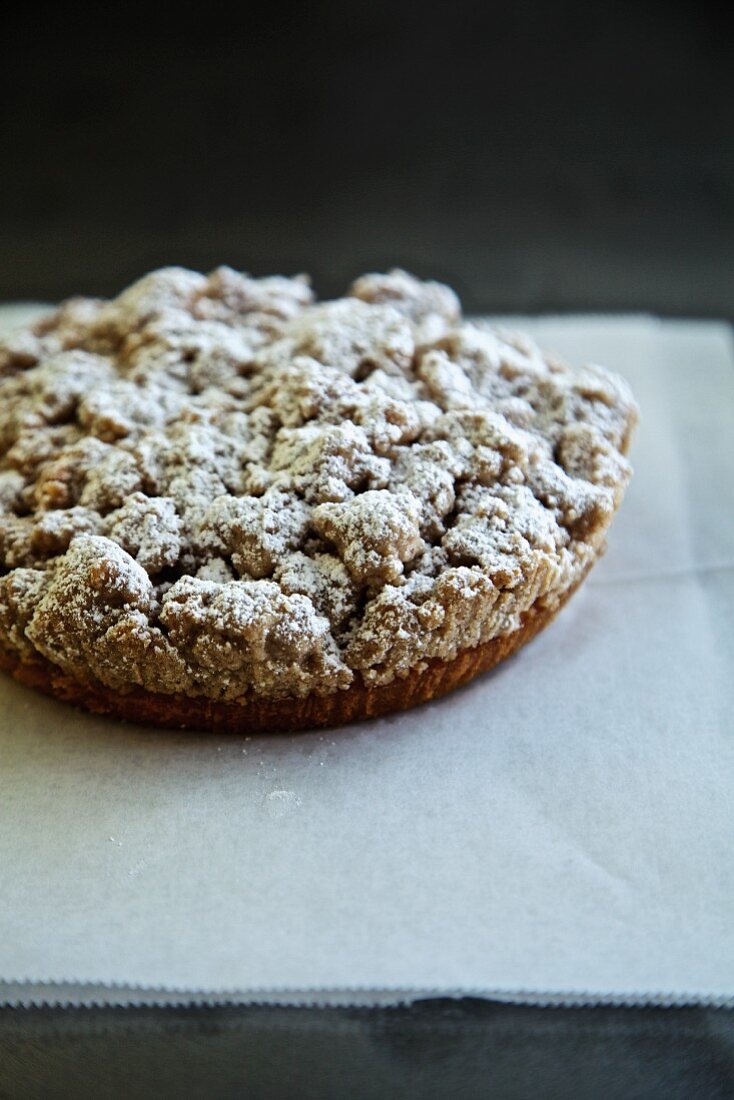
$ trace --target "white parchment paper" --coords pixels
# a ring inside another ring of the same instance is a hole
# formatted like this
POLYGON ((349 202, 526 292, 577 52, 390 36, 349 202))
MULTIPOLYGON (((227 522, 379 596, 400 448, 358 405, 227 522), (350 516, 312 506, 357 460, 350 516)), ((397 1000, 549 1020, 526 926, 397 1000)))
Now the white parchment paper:
POLYGON ((609 553, 555 624, 507 665, 449 698, 405 715, 323 733, 249 738, 163 732, 90 717, 0 679, 0 1000, 182 1000, 190 997, 366 1003, 410 995, 469 992, 533 999, 726 1001, 734 996, 734 626, 734 365, 730 329, 720 324, 663 322, 648 318, 547 318, 522 322, 544 343, 576 362, 596 360, 626 374, 642 406, 643 420, 632 451, 636 475, 611 533, 609 553))

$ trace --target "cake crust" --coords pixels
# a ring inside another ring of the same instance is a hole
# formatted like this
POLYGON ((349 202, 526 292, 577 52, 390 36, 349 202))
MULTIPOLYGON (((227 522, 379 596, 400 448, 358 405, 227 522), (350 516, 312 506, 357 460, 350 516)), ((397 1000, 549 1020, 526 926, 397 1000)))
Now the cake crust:
POLYGON ((460 688, 513 655, 552 622, 576 589, 576 584, 551 608, 538 601, 525 613, 517 630, 461 652, 452 661, 433 660, 422 670, 385 685, 370 685, 362 682, 328 695, 274 700, 255 695, 231 702, 156 693, 137 688, 125 693, 115 692, 99 682, 81 682, 41 657, 23 661, 15 654, 0 648, 0 666, 19 683, 98 715, 159 727, 235 734, 292 732, 344 725, 414 708, 460 688))

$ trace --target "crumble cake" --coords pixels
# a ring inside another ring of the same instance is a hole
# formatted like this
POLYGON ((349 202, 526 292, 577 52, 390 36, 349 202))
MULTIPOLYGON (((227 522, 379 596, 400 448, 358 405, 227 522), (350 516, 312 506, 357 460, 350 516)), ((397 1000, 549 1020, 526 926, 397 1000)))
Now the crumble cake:
POLYGON ((316 303, 306 277, 256 279, 222 267, 208 276, 172 267, 148 275, 112 301, 75 298, 0 343, 0 663, 19 680, 93 710, 164 725, 247 730, 291 729, 342 722, 413 705, 449 691, 513 652, 551 620, 605 548, 605 535, 631 475, 626 455, 637 411, 623 380, 596 366, 572 369, 521 335, 463 319, 453 290, 400 272, 359 277, 343 299, 316 303))

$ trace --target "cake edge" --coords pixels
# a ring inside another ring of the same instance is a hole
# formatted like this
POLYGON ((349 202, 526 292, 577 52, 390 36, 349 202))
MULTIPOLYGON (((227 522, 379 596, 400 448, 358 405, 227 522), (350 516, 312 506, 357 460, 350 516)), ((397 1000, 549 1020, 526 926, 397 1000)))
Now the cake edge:
POLYGON ((520 628, 459 652, 453 660, 431 659, 425 668, 383 685, 367 685, 363 680, 326 695, 311 694, 303 698, 272 699, 251 694, 238 701, 222 701, 200 696, 155 693, 136 687, 122 694, 98 682, 78 680, 41 656, 24 661, 19 654, 0 648, 0 668, 22 685, 99 715, 155 727, 217 733, 285 733, 344 725, 410 709, 431 701, 465 685, 511 656, 548 626, 582 583, 586 573, 550 605, 541 597, 522 615, 520 628))

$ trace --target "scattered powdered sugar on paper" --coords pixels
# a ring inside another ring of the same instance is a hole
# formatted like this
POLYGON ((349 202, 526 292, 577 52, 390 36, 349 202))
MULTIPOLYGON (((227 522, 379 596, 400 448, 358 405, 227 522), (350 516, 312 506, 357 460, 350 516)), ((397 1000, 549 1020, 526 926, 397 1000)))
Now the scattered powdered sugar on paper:
POLYGON ((285 817, 302 804, 302 801, 293 790, 277 789, 270 792, 265 798, 265 804, 268 815, 274 818, 280 818, 285 817))
POLYGON ((597 558, 631 472, 625 455, 637 410, 625 382, 598 367, 569 368, 520 335, 464 321, 452 290, 399 272, 361 277, 339 301, 316 303, 304 277, 255 279, 223 267, 209 276, 174 268, 151 273, 111 302, 74 298, 0 345, 0 646, 29 660, 38 652, 68 672, 122 691, 132 686, 233 700, 253 691, 276 699, 348 688, 356 676, 380 684, 516 628, 521 614, 539 599, 552 606, 597 558))

